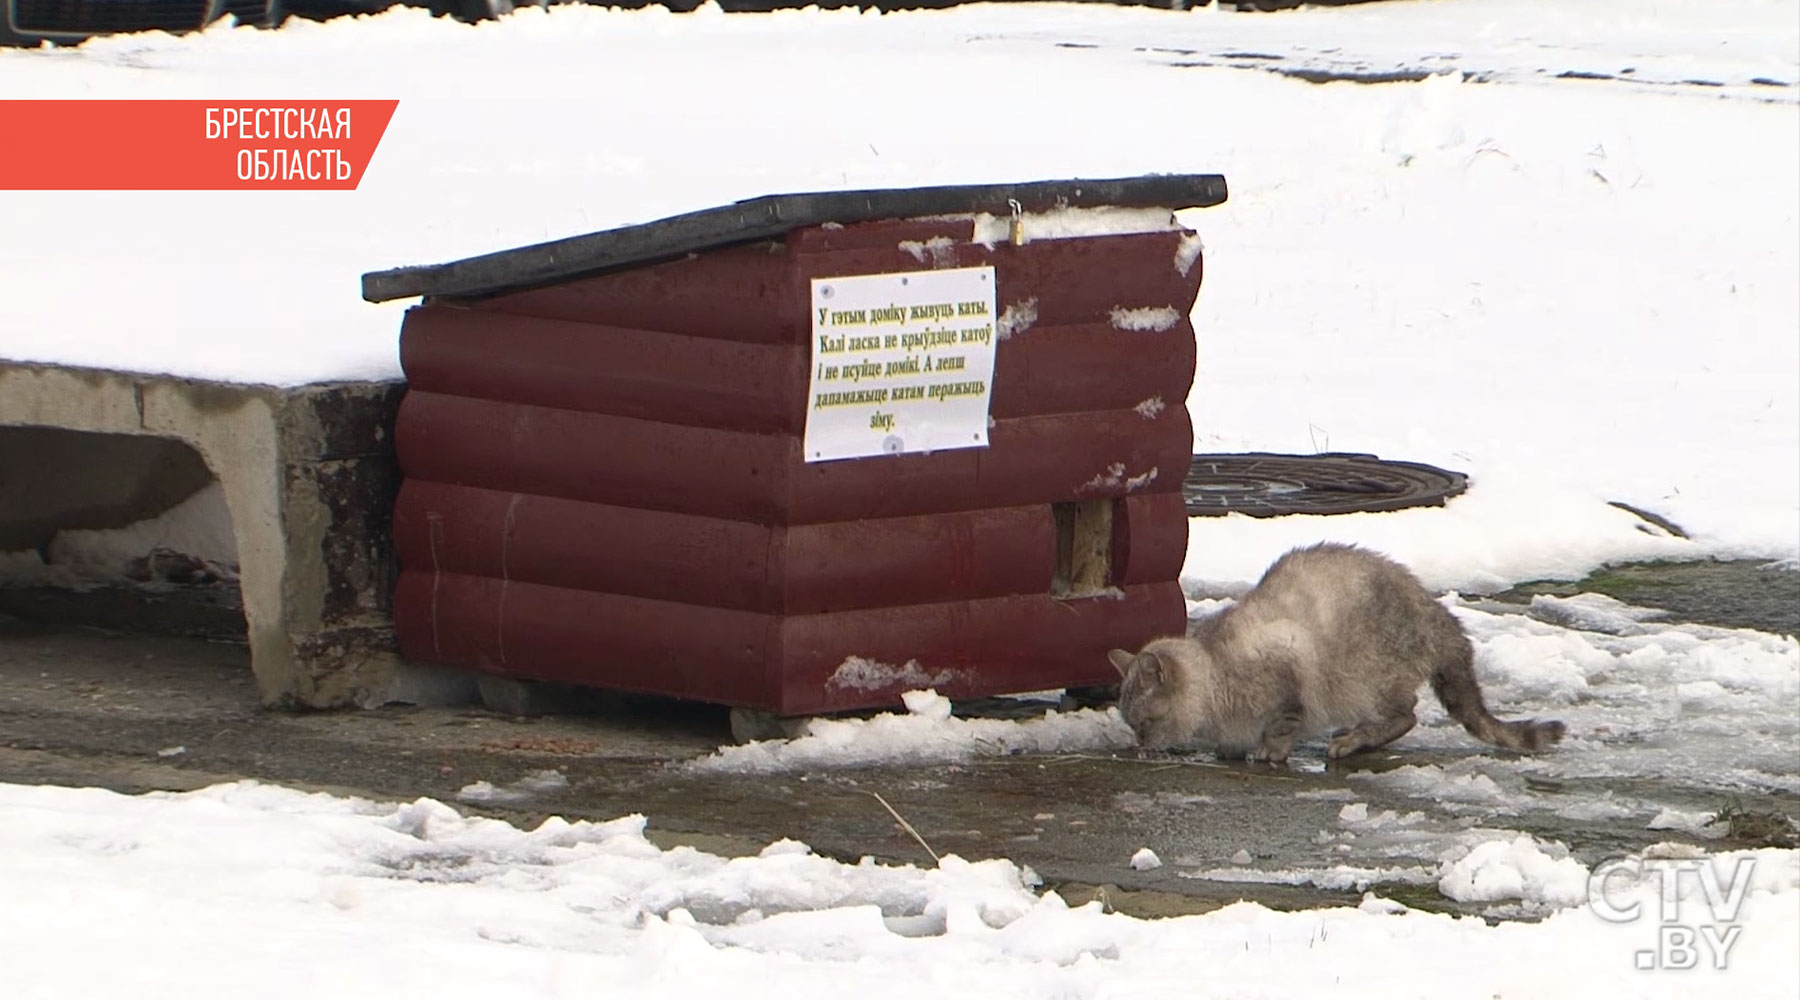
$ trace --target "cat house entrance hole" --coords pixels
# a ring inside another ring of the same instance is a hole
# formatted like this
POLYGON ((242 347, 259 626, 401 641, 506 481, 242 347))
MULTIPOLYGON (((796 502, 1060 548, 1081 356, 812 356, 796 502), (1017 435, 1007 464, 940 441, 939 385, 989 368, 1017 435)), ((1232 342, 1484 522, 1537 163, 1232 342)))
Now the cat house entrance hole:
POLYGON ((1440 506, 1467 489, 1467 475, 1418 463, 1382 459, 1370 454, 1328 453, 1308 456, 1264 453, 1195 454, 1183 487, 1188 516, 1217 516, 1233 513, 1262 517, 1290 514, 1338 514, 1362 511, 1388 511, 1421 506, 1440 506))
POLYGON ((183 441, 167 437, 82 431, 55 426, 0 426, 0 614, 55 624, 78 624, 132 632, 149 632, 244 640, 246 633, 233 528, 221 487, 199 452, 183 441))
POLYGON ((1113 584, 1111 542, 1116 501, 1103 498, 1054 503, 1052 508, 1057 544, 1055 571, 1052 579, 1051 596, 1061 598, 1092 596, 1105 592, 1113 584))

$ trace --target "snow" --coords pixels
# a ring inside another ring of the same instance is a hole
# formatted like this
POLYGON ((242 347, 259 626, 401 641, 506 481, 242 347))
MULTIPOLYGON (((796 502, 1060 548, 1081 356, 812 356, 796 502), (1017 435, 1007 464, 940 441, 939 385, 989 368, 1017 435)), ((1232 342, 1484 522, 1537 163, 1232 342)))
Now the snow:
POLYGON ((859 657, 849 657, 827 678, 827 688, 848 688, 856 690, 871 690, 898 684, 929 686, 947 683, 952 677, 949 670, 927 675, 916 661, 897 666, 859 657))
POLYGON ((176 554, 201 560, 209 571, 225 579, 235 578, 238 564, 235 539, 222 485, 214 481, 163 513, 118 529, 66 529, 56 533, 41 554, 34 550, 0 554, 0 585, 48 585, 75 587, 124 581, 135 575, 144 576, 145 562, 163 554, 176 554))
POLYGON ((1665 807, 1645 825, 1647 829, 1678 831, 1693 836, 1710 839, 1720 838, 1726 833, 1722 826, 1714 824, 1716 813, 1679 810, 1672 807, 1665 807))
POLYGON ((928 255, 934 267, 954 266, 955 258, 952 251, 956 242, 949 237, 937 236, 924 241, 900 241, 897 248, 908 253, 921 263, 926 262, 928 255))
POLYGON ((1006 305, 996 322, 997 337, 1003 340, 1030 329, 1038 319, 1038 301, 1036 297, 1031 297, 1024 300, 1006 305))
POLYGON ((1479 844, 1466 855, 1449 866, 1438 882, 1439 889, 1446 897, 1460 901, 1491 901, 1507 899, 1527 899, 1561 907, 1578 905, 1587 899, 1588 868, 1565 855, 1553 857, 1531 838, 1521 837, 1508 842, 1497 840, 1479 844))
POLYGON ((1310 789, 1294 793, 1296 798, 1306 800, 1330 801, 1347 800, 1354 798, 1356 794, 1348 789, 1310 789))
POLYGON ((1172 328, 1180 319, 1180 314, 1172 308, 1164 306, 1160 307, 1115 308, 1110 312, 1110 324, 1116 329, 1128 331, 1151 332, 1161 332, 1172 328))
POLYGON ((483 779, 473 782, 458 791, 456 799, 462 802, 485 805, 515 805, 528 802, 536 795, 566 788, 568 784, 567 775, 555 770, 541 770, 526 775, 506 786, 497 786, 483 779))
POLYGON ((1204 250, 1204 239, 1197 231, 1180 239, 1174 261, 1175 267, 1180 274, 1185 277, 1191 273, 1194 265, 1200 258, 1204 250))
MULTIPOLYGON (((1417 567, 1433 586, 1476 593, 1532 577, 1574 578, 1609 560, 1800 557, 1800 294, 1800 115, 1800 28, 1784 0, 1600 0, 1575 6, 1545 0, 1417 1, 1258 15, 1068 4, 994 4, 889 14, 809 9, 751 16, 565 6, 468 27, 408 9, 269 32, 216 28, 196 37, 112 37, 58 52, 0 51, 0 89, 49 97, 398 97, 401 105, 358 192, 93 192, 76 199, 0 191, 0 265, 12 280, 0 309, 0 357, 271 383, 396 376, 400 303, 369 305, 357 296, 362 271, 448 260, 777 192, 1182 172, 1224 173, 1231 200, 1179 218, 1208 249, 1205 286, 1191 315, 1201 350, 1191 409, 1198 451, 1360 451, 1467 471, 1474 486, 1445 509, 1314 519, 1196 518, 1184 579, 1195 593, 1250 579, 1291 544, 1330 538, 1367 542, 1417 567), (977 64, 983 79, 1032 81, 999 111, 980 88, 960 88, 977 64), (1691 540, 1649 535, 1614 499, 1670 517, 1691 540), (1384 85, 1303 82, 1287 74, 1401 74, 1384 85), (919 100, 919 81, 946 81, 943 100, 919 100)), ((993 239, 1011 222, 993 213, 993 239)))
MULTIPOLYGON (((934 868, 832 861, 789 839, 737 859, 649 843, 641 815, 599 823, 548 820, 531 831, 459 813, 431 799, 389 804, 242 782, 189 792, 125 796, 100 790, 0 785, 0 878, 9 888, 0 928, 9 946, 9 996, 136 995, 178 989, 186 997, 353 995, 665 997, 728 988, 742 997, 913 997, 923 990, 982 997, 1099 997, 1194 988, 1235 996, 1391 996, 1394 970, 1404 969, 1409 995, 1480 998, 1571 991, 1650 997, 1690 997, 1700 974, 1709 989, 1754 998, 1791 996, 1800 982, 1790 949, 1800 924, 1800 851, 1735 852, 1711 858, 1722 903, 1708 903, 1701 879, 1677 881, 1674 903, 1693 913, 1713 904, 1739 928, 1725 968, 1649 976, 1633 967, 1633 953, 1657 943, 1655 919, 1613 923, 1586 905, 1552 908, 1540 923, 1488 926, 1483 920, 1419 912, 1373 895, 1354 908, 1284 913, 1243 902, 1203 915, 1150 921, 1106 912, 1098 902, 1072 908, 1012 862, 946 857, 934 868)), ((1576 875, 1533 845, 1514 842, 1463 859, 1479 884, 1572 886, 1576 875)), ((1608 913, 1658 911, 1662 887, 1645 859, 1628 859, 1603 880, 1608 913)))
POLYGON ((1596 594, 1581 594, 1565 597, 1541 594, 1532 596, 1528 613, 1541 620, 1584 631, 1601 632, 1618 635, 1642 634, 1647 630, 1642 622, 1666 616, 1667 612, 1660 609, 1634 607, 1612 597, 1596 594))
POLYGON ((1333 126, 1345 148, 1362 140, 1367 173, 1309 170, 1286 181, 1316 194, 1234 198, 1238 211, 1205 218, 1207 284, 1192 319, 1201 339, 1200 382, 1191 401, 1201 451, 1363 451, 1469 471, 1474 488, 1441 510, 1312 519, 1195 519, 1186 576, 1196 581, 1245 579, 1291 543, 1328 538, 1367 542, 1417 567, 1433 586, 1486 591, 1526 577, 1575 578, 1601 562, 1643 558, 1787 557, 1796 549, 1796 504, 1800 296, 1794 295, 1800 143, 1789 94, 1777 104, 1648 96, 1620 88, 1479 86, 1448 75, 1419 83, 1383 111, 1333 126), (1603 505, 1616 499, 1658 513, 1685 528, 1692 541, 1660 537, 1632 515, 1603 505), (1683 190, 1720 190, 1720 184, 1756 197, 1690 202, 1683 190), (1303 252, 1279 247, 1298 230, 1319 241, 1303 252), (1704 132, 1718 143, 1703 151, 1693 143, 1704 132))
POLYGON ((1136 871, 1144 871, 1153 870, 1161 867, 1163 863, 1158 855, 1148 847, 1137 850, 1129 859, 1129 866, 1136 871))
MULTIPOLYGON (((1800 788, 1793 755, 1794 740, 1800 737, 1800 644, 1795 638, 1747 630, 1642 621, 1640 634, 1622 635, 1568 629, 1530 618, 1457 607, 1455 611, 1476 645, 1476 668, 1491 706, 1502 716, 1537 714, 1562 719, 1570 729, 1566 747, 1544 771, 1547 776, 1607 775, 1657 777, 1748 788, 1800 788), (1708 697, 1695 698, 1696 685, 1707 685, 1708 697)), ((1458 738, 1453 727, 1436 728, 1442 711, 1428 696, 1421 701, 1421 742, 1441 747, 1458 738)))
MULTIPOLYGON (((1181 228, 1167 210, 1123 208, 1112 206, 1090 208, 1066 207, 1040 212, 1022 212, 1018 217, 1026 241, 1164 232, 1181 228)), ((971 241, 989 248, 1010 241, 1013 217, 979 213, 973 216, 975 230, 971 241)))
MULTIPOLYGON (((997 997, 1169 994, 1390 996, 1398 969, 1410 995, 1452 997, 1583 994, 1684 997, 1702 989, 1753 998, 1800 994, 1800 851, 1729 852, 1708 864, 1755 863, 1728 968, 1649 975, 1632 958, 1657 943, 1655 918, 1613 923, 1585 905, 1596 869, 1506 824, 1534 813, 1715 839, 1714 813, 1654 791, 1669 784, 1746 794, 1800 791, 1800 644, 1791 636, 1678 624, 1595 595, 1539 599, 1522 616, 1467 600, 1530 578, 1576 579, 1607 561, 1725 557, 1800 564, 1800 28, 1789 0, 1399 0, 1267 15, 1043 4, 896 13, 806 10, 751 16, 567 6, 467 27, 411 9, 285 28, 103 38, 74 49, 0 52, 0 90, 49 98, 399 98, 400 108, 358 192, 0 192, 0 357, 273 384, 396 376, 400 304, 360 301, 362 271, 437 262, 778 192, 1172 172, 1223 172, 1231 201, 1178 216, 1193 231, 1170 264, 1187 274, 1205 242, 1205 283, 1192 313, 1200 359, 1189 407, 1199 451, 1361 451, 1468 472, 1471 490, 1442 508, 1330 517, 1192 518, 1183 583, 1200 612, 1245 589, 1287 547, 1329 539, 1369 544, 1409 564, 1471 631, 1483 686, 1497 714, 1562 718, 1570 735, 1553 753, 1523 759, 1486 753, 1425 696, 1418 727, 1391 749, 1460 751, 1296 795, 1343 805, 1312 866, 1260 869, 1247 849, 1212 869, 1163 851, 1178 876, 1341 888, 1397 883, 1543 919, 1493 927, 1368 896, 1359 907, 1283 914, 1245 903, 1200 916, 1148 921, 1066 903, 1011 860, 946 857, 934 868, 837 862, 789 839, 743 859, 650 844, 643 817, 518 829, 434 802, 378 803, 241 783, 173 795, 0 785, 0 922, 10 995, 146 995, 645 996, 915 996, 920 990, 997 997), (1305 83, 1294 74, 1398 74, 1384 85, 1305 83), (1657 512, 1691 537, 1674 537, 1609 501, 1657 512), (1380 791, 1419 808, 1372 808, 1358 793, 1380 791)), ((921 689, 899 714, 809 721, 796 738, 737 746, 676 767, 750 775, 1034 754, 1110 753, 1132 742, 1116 711, 1049 712, 1028 722, 957 718, 941 695, 921 689)), ((216 509, 203 536, 160 522, 57 540, 48 570, 36 552, 0 556, 9 573, 118 567, 161 546, 230 558, 216 509)), ((1166 216, 1067 211, 1026 218, 1028 239, 1168 228, 1166 216)), ((470 804, 521 805, 569 779, 554 771, 458 792, 470 804)), ((917 664, 850 663, 839 681, 937 681, 917 664)), ((1611 877, 1608 903, 1661 904, 1658 883, 1611 877)), ((999 336, 1030 335, 1038 303, 1002 301, 999 336)), ((1121 810, 1231 808, 1202 797, 1118 801, 1121 810)), ((984 240, 1009 239, 1010 217, 977 218, 984 240)), ((1118 465, 1094 481, 1143 484, 1118 465)))
MULTIPOLYGON (((1224 594, 1255 581, 1272 561, 1291 547, 1323 541, 1339 541, 1373 548, 1409 566, 1428 588, 1490 594, 1528 580, 1578 580, 1601 565, 1641 561, 1681 561, 1715 557, 1773 558, 1783 541, 1772 509, 1759 529, 1753 516, 1743 526, 1762 535, 1765 545, 1743 546, 1721 539, 1717 545, 1644 532, 1640 518, 1607 504, 1608 497, 1590 488, 1557 483, 1560 458, 1534 466, 1477 466, 1472 461, 1438 459, 1444 467, 1474 473, 1469 491, 1444 506, 1390 512, 1253 518, 1240 514, 1190 518, 1188 556, 1182 572, 1183 587, 1192 595, 1224 594)), ((1418 449, 1358 445, 1354 449, 1409 460, 1432 460, 1418 449)), ((1768 481, 1759 495, 1753 486, 1732 504, 1780 494, 1782 487, 1763 471, 1752 478, 1768 481)), ((1670 470, 1682 462, 1680 457, 1669 457, 1670 470)), ((1231 450, 1209 445, 1208 452, 1231 450)))
POLYGON ((1351 776, 1406 794, 1431 798, 1440 803, 1500 804, 1506 800, 1506 795, 1493 779, 1484 774, 1447 775, 1442 768, 1434 765, 1406 765, 1395 769, 1376 773, 1359 772, 1351 776))
POLYGON ((1105 751, 1131 746, 1135 739, 1115 708, 1083 709, 1067 713, 1048 709, 1042 717, 1019 722, 1009 720, 953 717, 951 701, 933 691, 910 691, 903 695, 907 713, 882 713, 867 719, 809 718, 794 739, 758 741, 719 749, 715 754, 682 765, 697 773, 765 774, 889 764, 955 763, 980 757, 1023 752, 1045 754, 1105 751))

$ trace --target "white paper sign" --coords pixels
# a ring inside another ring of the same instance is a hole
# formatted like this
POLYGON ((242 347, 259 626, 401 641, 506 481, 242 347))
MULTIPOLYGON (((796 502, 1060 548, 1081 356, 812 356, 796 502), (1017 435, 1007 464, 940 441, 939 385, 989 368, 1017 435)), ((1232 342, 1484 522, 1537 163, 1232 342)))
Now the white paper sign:
POLYGON ((812 279, 812 363, 803 452, 808 462, 986 446, 995 354, 995 275, 992 266, 915 272, 812 279))

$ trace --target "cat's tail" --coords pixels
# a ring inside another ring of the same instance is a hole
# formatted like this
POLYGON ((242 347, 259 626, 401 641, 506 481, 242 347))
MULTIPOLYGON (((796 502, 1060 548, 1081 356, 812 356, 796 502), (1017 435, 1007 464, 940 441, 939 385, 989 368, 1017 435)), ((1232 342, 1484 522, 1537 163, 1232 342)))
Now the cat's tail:
POLYGON ((1455 654, 1441 660, 1430 680, 1433 691, 1448 713, 1476 738, 1501 747, 1522 752, 1535 752, 1559 741, 1566 729, 1561 721, 1547 720, 1501 721, 1488 711, 1473 668, 1473 652, 1466 640, 1459 644, 1455 654))

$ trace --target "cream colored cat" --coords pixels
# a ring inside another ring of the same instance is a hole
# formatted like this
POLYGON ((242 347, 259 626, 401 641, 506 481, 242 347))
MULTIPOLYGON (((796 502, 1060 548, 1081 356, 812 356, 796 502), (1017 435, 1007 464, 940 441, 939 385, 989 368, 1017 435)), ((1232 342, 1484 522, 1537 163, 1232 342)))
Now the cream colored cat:
POLYGON ((1199 623, 1194 636, 1156 639, 1136 654, 1114 649, 1108 657, 1123 677, 1119 709, 1145 748, 1205 748, 1221 755, 1284 762, 1297 739, 1330 733, 1329 757, 1337 758, 1390 743, 1414 727, 1417 689, 1427 680, 1446 711, 1478 739, 1515 751, 1537 751, 1561 739, 1565 726, 1557 721, 1501 721, 1488 712, 1474 673, 1472 645, 1458 622, 1404 567, 1372 551, 1330 543, 1292 550, 1275 562, 1256 586, 1232 607, 1199 623))

